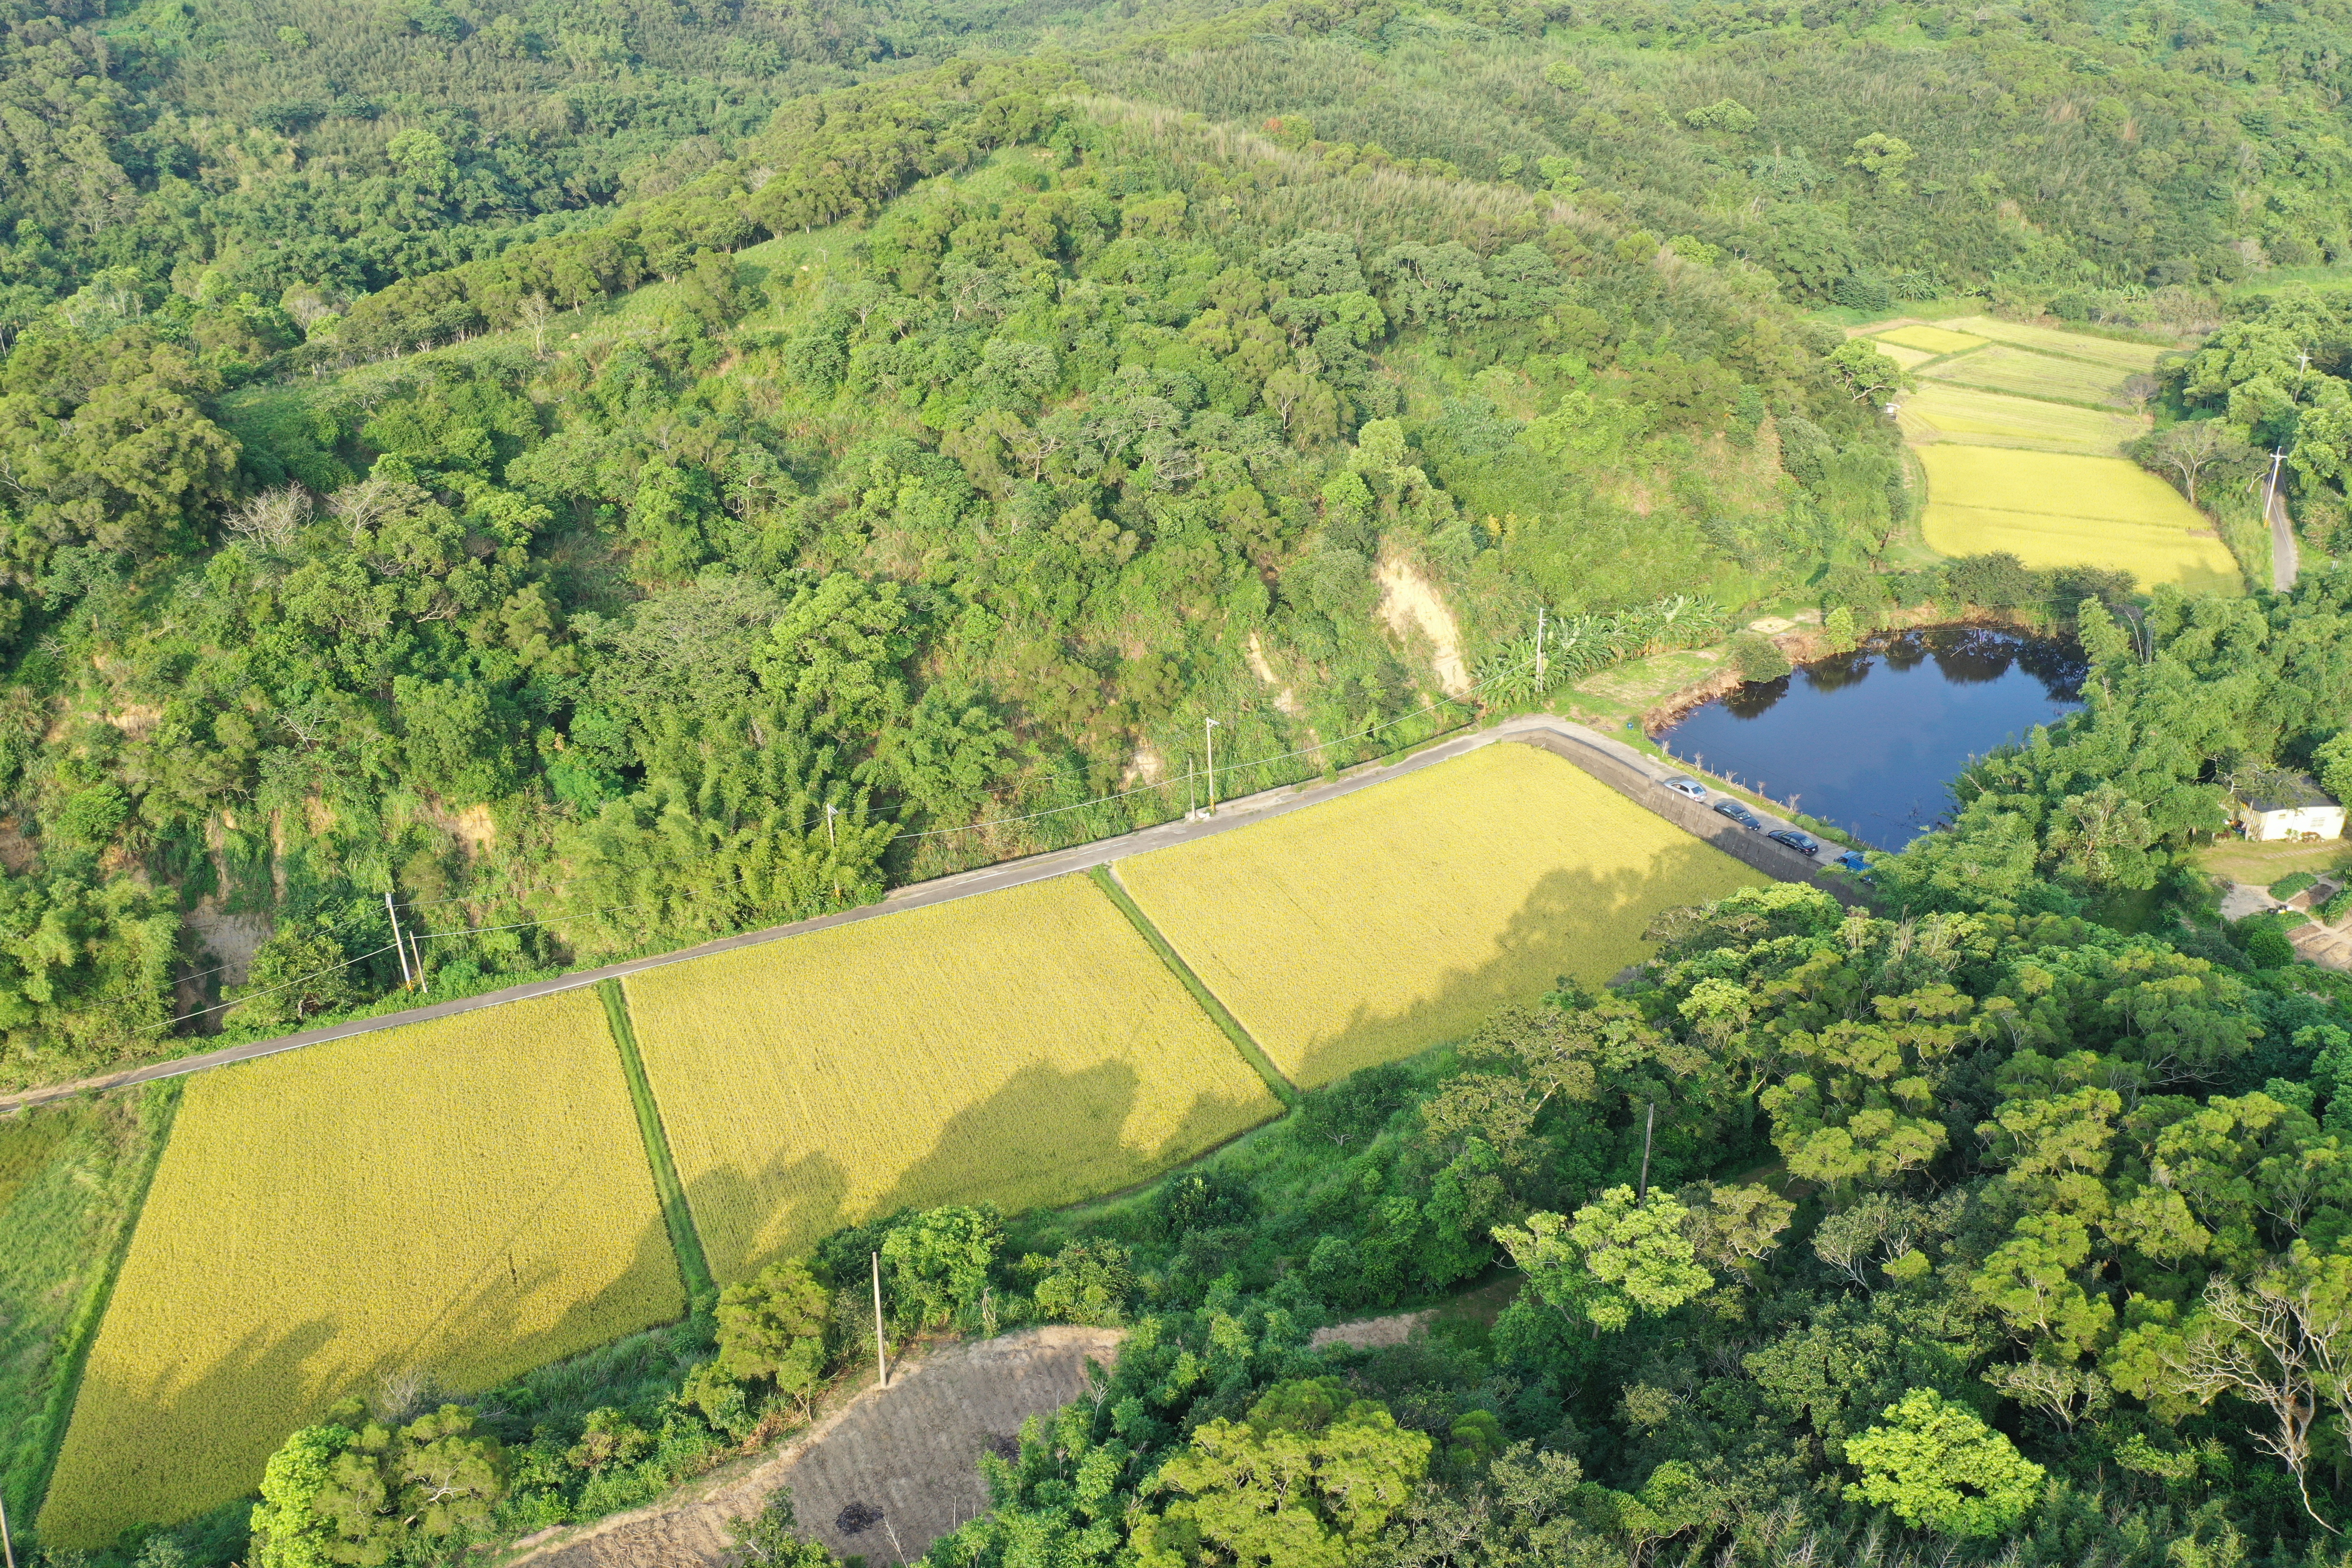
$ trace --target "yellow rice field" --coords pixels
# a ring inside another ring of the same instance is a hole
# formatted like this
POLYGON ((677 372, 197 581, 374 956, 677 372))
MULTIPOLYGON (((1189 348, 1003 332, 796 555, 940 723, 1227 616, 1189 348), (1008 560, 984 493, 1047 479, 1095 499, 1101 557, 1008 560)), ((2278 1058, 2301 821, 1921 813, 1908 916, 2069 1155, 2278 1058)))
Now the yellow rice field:
POLYGON ((2107 339, 2032 324, 2006 321, 1985 316, 1960 318, 1945 323, 1945 328, 1998 342, 2041 350, 2111 366, 2124 374, 2151 371, 2163 351, 2157 346, 2107 339))
MULTIPOLYGON (((2125 416, 1926 380, 1903 400, 1898 418, 1906 437, 1916 442, 1940 441, 1994 447, 2012 447, 2089 456, 2110 456, 2145 427, 2137 421, 2125 416)), ((1977 356, 1972 355, 1948 363, 1967 364, 1977 356)))
POLYGON ((2142 587, 2170 581, 2189 588, 2237 592, 2242 587, 2233 559, 2218 538, 2199 536, 2207 521, 2165 482, 2125 459, 1936 443, 1916 451, 1929 479, 1924 530, 1928 546, 1950 556, 2007 551, 2035 569, 2078 563, 2132 571, 2142 587))
POLYGON ((725 1283, 801 1250, 839 1226, 902 1207, 991 1199, 1010 1209, 1076 1200, 1136 1183, 1279 1113, 1279 1102, 1105 894, 1083 877, 1066 877, 646 971, 625 980, 634 1028, 714 1275, 725 1283))
POLYGON ((1874 334, 1881 343, 1891 343, 1937 355, 1946 354, 1982 347, 1987 340, 1966 332, 1948 331, 1939 327, 1914 324, 1874 334))
POLYGON ((1462 1036, 1501 1002, 1533 998, 1563 974, 1595 984, 1652 951, 1641 934, 1656 912, 1769 880, 1606 787, 1570 762, 1527 745, 1502 742, 1305 810, 1206 839, 1125 859, 1115 869, 1149 916, 1288 1078, 1307 1087, 1462 1036))
POLYGON ((87 1371, 39 1529, 52 1547, 100 1546, 133 1522, 173 1522, 236 1498, 258 1484, 264 1461, 288 1434, 351 1394, 371 1394, 387 1379, 419 1373, 448 1391, 469 1392, 681 1313, 686 1304, 615 1047, 595 993, 585 989, 290 1052, 192 1077, 87 1371))

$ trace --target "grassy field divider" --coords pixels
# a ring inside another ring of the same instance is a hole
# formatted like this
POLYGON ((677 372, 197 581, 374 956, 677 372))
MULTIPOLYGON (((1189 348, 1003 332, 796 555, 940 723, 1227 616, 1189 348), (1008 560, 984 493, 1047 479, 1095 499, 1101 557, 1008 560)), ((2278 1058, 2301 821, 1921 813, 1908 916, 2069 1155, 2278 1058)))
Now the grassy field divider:
POLYGON ((173 1079, 146 1087, 142 1110, 142 1164, 121 1222, 102 1265, 90 1280, 59 1342, 58 1353, 61 1370, 42 1412, 36 1468, 23 1496, 26 1502, 21 1513, 11 1512, 11 1524, 25 1531, 37 1520, 60 1455, 88 1363, 162 1160, 182 1095, 183 1084, 173 1079))
POLYGON ((1109 866, 1093 867, 1088 874, 1193 997, 1206 1015, 1214 1021, 1286 1108, 1296 1105, 1301 1091, 1286 1079, 1231 1011, 1213 994, 1131 898, 1109 866))
POLYGON ((605 979, 597 985, 634 1104, 656 1192, 689 1300, 695 1310, 709 1310, 719 1290, 709 1268, 688 1199, 677 1172, 635 1037, 622 983, 617 979, 605 979))

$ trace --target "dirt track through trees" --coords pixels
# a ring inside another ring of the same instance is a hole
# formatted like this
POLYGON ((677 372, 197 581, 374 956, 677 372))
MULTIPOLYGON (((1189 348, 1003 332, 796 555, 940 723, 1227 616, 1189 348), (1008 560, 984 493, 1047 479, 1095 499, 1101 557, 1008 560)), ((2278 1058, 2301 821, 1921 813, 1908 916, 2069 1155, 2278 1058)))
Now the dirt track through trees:
POLYGON ((989 1500, 977 1461, 991 1447, 1009 1456, 1024 1419, 1065 1405, 1086 1392, 1087 1361, 1107 1366, 1116 1359, 1120 1331, 1058 1325, 947 1348, 895 1373, 890 1389, 870 1389, 773 1457, 696 1492, 601 1522, 583 1535, 550 1543, 520 1560, 539 1568, 688 1568, 725 1563, 730 1557, 730 1521, 756 1514, 780 1488, 791 1488, 803 1530, 843 1555, 856 1553, 877 1564, 914 1561, 936 1540, 984 1510, 989 1500))

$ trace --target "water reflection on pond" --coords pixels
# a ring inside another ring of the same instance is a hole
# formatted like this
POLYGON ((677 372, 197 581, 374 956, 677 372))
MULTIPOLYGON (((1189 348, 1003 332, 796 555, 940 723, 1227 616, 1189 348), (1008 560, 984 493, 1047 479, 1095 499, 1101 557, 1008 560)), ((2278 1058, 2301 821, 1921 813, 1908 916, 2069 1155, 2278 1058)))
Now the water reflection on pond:
POLYGON ((1947 784, 1971 759, 2079 708, 2084 665, 2076 646, 1978 627, 1945 626, 1875 638, 1853 653, 1800 667, 1790 677, 1746 685, 1696 710, 1660 737, 1672 753, 1768 793, 1878 847, 1895 850, 1937 823, 1951 807, 1947 784))

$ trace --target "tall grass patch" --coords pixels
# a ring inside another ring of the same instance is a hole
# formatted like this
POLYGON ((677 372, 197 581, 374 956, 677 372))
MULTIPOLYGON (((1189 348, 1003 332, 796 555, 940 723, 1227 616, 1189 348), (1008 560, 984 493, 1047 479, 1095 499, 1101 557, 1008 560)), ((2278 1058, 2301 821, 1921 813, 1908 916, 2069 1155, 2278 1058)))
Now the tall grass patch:
POLYGON ((2193 589, 2242 592, 2242 581, 2228 549, 2207 530, 2206 520, 2162 480, 2124 459, 1939 444, 1921 447, 1917 454, 1928 478, 1928 500, 1922 526, 1928 546, 1950 556, 2007 551, 2035 569, 2081 564, 2131 571, 2144 587, 2168 581, 2193 589))
POLYGON ((1981 315, 1955 319, 1945 323, 1946 328, 1997 342, 2062 354, 2110 366, 2124 374, 2151 372, 2163 350, 2156 346, 2092 336, 2038 325, 2007 321, 1981 315))
POLYGON ((714 1275, 722 1284, 740 1279, 844 1225, 906 1206, 990 1200, 1012 1209, 1074 1201, 1139 1182, 1280 1112, 1279 1102, 1113 903, 1084 877, 1074 875, 632 974, 625 984, 637 1042, 714 1275))
POLYGON ((247 1492, 283 1437, 348 1395, 373 1396, 404 1383, 464 1394, 682 1313, 684 1297, 617 1054, 594 992, 584 989, 281 1054, 192 1077, 87 1370, 39 1531, 51 1546, 97 1546, 134 1522, 174 1523, 247 1492))
POLYGON ((1769 880, 1612 790, 1570 763, 1527 745, 1501 743, 1279 818, 1118 862, 1116 872, 1147 914, 1292 1081, 1310 1088, 1464 1034, 1501 1002, 1534 996, 1563 975, 1594 985, 1653 951, 1642 933, 1661 909, 1698 903, 1769 880))
POLYGON ((1934 355, 1949 354, 1983 347, 1986 340, 1981 337, 1934 326, 1913 324, 1875 334, 1877 341, 1923 352, 1934 355))
MULTIPOLYGON (((2113 457, 2122 444, 2141 433, 2141 424, 2122 415, 1927 380, 1901 404, 1900 420, 1907 437, 1916 442, 1937 441, 2076 454, 2086 457, 2113 457)), ((1949 363, 1969 364, 1976 356, 1969 356, 1949 363)))
POLYGON ((1 1497, 13 1521, 31 1519, 69 1412, 72 1380, 96 1320, 163 1126, 168 1125, 172 1089, 163 1087, 34 1109, 0 1120, 0 1477, 1 1497))
POLYGON ((1943 361, 1925 372, 1927 377, 2032 397, 2057 399, 2068 402, 2124 405, 2122 384, 2130 373, 2110 366, 2016 347, 1996 345, 1943 361))

